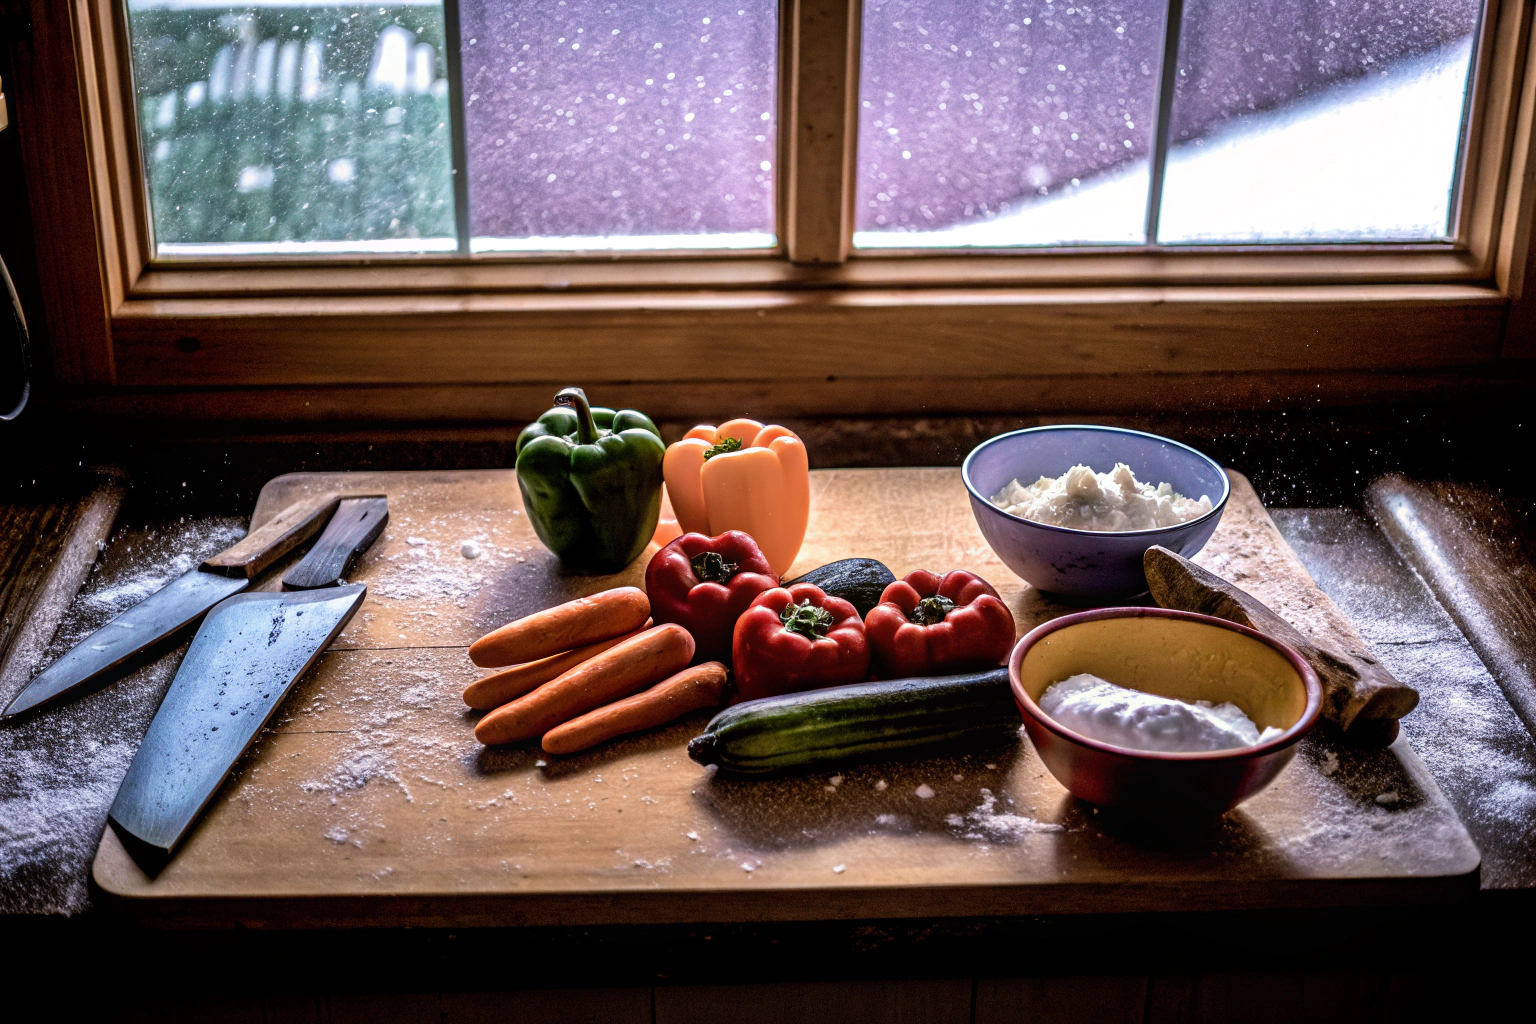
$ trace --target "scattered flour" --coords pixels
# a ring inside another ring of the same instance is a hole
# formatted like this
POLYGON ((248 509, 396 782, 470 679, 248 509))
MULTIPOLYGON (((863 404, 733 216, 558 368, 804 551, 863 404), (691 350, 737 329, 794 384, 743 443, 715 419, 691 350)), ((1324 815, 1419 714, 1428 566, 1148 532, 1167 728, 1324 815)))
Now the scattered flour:
POLYGON ((997 810, 997 797, 989 788, 981 788, 979 792, 982 800, 978 806, 966 814, 962 820, 951 820, 951 824, 962 829, 963 838, 1001 843, 1016 842, 1028 835, 1064 831, 1063 826, 1054 823, 1042 822, 1028 816, 997 810))
MULTIPOLYGON (((58 708, 0 726, 0 913, 73 914, 89 908, 88 871, 105 826, 107 812, 150 721, 181 660, 183 649, 176 649, 138 669, 112 685, 58 708)), ((108 545, 97 546, 101 556, 39 660, 40 666, 52 663, 90 633, 244 535, 244 521, 230 517, 117 529, 108 545)), ((0 705, 10 700, 19 687, 0 696, 0 705)))

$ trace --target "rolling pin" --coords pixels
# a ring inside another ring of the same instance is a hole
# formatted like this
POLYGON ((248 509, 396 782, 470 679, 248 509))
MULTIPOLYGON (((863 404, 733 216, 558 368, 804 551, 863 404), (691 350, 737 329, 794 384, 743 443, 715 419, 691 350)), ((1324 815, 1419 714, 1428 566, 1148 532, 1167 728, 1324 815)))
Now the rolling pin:
POLYGON ((1323 687, 1323 717, 1336 724, 1351 741, 1363 746, 1384 746, 1396 739, 1399 719, 1414 709, 1420 697, 1416 690, 1400 682, 1369 654, 1349 652, 1350 645, 1337 636, 1308 637, 1244 590, 1166 548, 1154 545, 1144 554, 1144 568, 1151 595, 1160 607, 1203 613, 1250 627, 1293 647, 1316 672, 1323 687))

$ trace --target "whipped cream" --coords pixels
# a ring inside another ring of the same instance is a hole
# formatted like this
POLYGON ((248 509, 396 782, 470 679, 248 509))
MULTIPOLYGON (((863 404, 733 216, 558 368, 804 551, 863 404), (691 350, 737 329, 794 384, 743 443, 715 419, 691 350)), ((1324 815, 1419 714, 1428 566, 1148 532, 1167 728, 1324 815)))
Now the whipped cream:
POLYGON ((1261 732, 1238 706, 1230 702, 1214 704, 1208 701, 1187 702, 1123 687, 1086 672, 1053 683, 1043 694, 1038 704, 1055 722, 1081 735, 1111 745, 1137 750, 1163 752, 1197 752, 1239 748, 1265 742, 1283 731, 1270 726, 1261 732))

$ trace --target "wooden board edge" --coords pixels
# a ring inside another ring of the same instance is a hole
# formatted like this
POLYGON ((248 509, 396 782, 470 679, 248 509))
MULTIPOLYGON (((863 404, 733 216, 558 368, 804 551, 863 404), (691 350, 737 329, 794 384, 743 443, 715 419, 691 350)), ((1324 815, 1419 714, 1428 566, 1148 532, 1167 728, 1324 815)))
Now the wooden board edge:
POLYGON ((1171 881, 1114 884, 845 888, 764 888, 744 891, 690 891, 547 894, 467 894, 459 892, 325 896, 294 894, 203 897, 161 897, 142 891, 143 876, 109 827, 93 863, 92 878, 101 899, 116 911, 147 925, 174 928, 564 927, 984 918, 1124 913, 1314 909, 1381 906, 1453 906, 1469 902, 1478 893, 1478 865, 1450 864, 1444 874, 1381 879, 1333 879, 1321 895, 1315 878, 1257 880, 1248 883, 1171 881))

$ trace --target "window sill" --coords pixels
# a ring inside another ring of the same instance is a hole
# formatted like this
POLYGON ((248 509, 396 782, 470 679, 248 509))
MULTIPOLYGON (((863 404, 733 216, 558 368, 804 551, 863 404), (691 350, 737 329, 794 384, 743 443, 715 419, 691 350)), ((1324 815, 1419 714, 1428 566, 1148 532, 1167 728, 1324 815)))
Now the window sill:
POLYGON ((779 256, 758 254, 710 254, 706 257, 677 254, 581 254, 548 259, 366 258, 322 263, 302 258, 190 263, 164 260, 151 263, 132 285, 128 298, 141 300, 321 296, 466 294, 657 290, 695 290, 1039 287, 1100 287, 1247 284, 1369 284, 1483 281, 1492 275, 1488 266, 1467 250, 1448 245, 1396 246, 1330 246, 1309 247, 1128 248, 954 252, 942 255, 889 252, 863 254, 838 265, 796 265, 779 256))
MULTIPOLYGON (((1497 364, 1507 299, 1492 287, 1461 284, 1338 285, 1051 288, 870 288, 360 295, 128 300, 113 313, 114 383, 134 389, 381 388, 427 389, 428 405, 452 417, 465 413, 450 396, 492 387, 501 416, 536 415, 546 404, 550 385, 576 376, 608 393, 642 395, 663 416, 715 411, 727 396, 802 414, 1039 409, 1047 393, 1072 394, 1077 408, 1147 408, 1218 390, 1259 403, 1304 379, 1341 395, 1362 388, 1361 378, 1476 372, 1497 364), (1184 379, 1188 386, 1148 390, 1148 377, 1184 379), (1212 385, 1214 374, 1241 375, 1228 384, 1212 385)), ((413 399, 399 397, 399 407, 384 418, 411 417, 413 399)))

